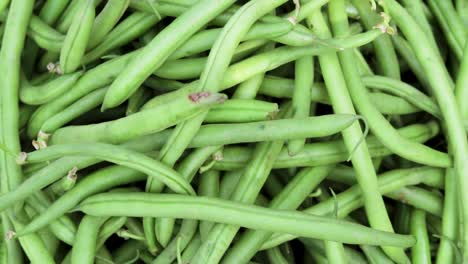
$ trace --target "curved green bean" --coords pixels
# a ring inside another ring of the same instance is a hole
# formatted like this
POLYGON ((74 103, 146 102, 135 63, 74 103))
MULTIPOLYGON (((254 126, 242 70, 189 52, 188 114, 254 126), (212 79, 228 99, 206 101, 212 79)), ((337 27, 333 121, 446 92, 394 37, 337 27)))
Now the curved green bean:
POLYGON ((31 85, 25 77, 23 76, 19 93, 19 97, 22 102, 26 104, 33 105, 40 105, 49 102, 70 90, 77 82, 83 74, 82 72, 76 72, 74 73, 62 75, 47 81, 39 85, 31 85))
POLYGON ((273 231, 342 242, 352 244, 386 245, 400 247, 410 247, 416 242, 411 236, 394 234, 343 221, 323 217, 319 217, 293 211, 276 211, 252 205, 247 205, 215 198, 199 197, 193 197, 181 195, 169 194, 129 193, 123 194, 107 193, 93 196, 83 201, 76 209, 95 216, 133 216, 168 217, 198 219, 218 222, 235 225, 239 225, 249 228, 273 231), (224 215, 233 215, 226 219, 224 215))
POLYGON ((276 103, 272 103, 264 101, 257 100, 241 99, 231 99, 221 104, 212 106, 205 118, 204 122, 215 123, 242 123, 247 122, 262 121, 274 118, 278 111, 278 106, 276 103))

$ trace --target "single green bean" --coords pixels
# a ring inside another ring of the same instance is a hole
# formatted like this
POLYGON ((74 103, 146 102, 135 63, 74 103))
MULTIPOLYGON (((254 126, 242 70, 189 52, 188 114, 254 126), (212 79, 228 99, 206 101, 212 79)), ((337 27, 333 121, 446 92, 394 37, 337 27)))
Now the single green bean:
POLYGON ((33 105, 40 105, 49 102, 67 92, 76 84, 79 79, 83 74, 82 72, 77 72, 73 73, 59 76, 39 85, 31 85, 28 81, 25 76, 23 76, 19 93, 19 97, 22 102, 26 104, 33 105))
POLYGON ((59 129, 66 124, 83 114, 97 107, 102 103, 107 87, 105 87, 91 92, 78 100, 74 103, 67 107, 62 111, 53 116, 46 121, 42 126, 40 131, 47 133, 52 133, 59 129))
POLYGON ((413 263, 431 263, 431 258, 429 240, 427 232, 426 223, 426 216, 425 212, 417 209, 413 209, 411 216, 411 233, 417 238, 417 243, 413 246, 411 250, 412 260, 413 263))
POLYGON ((442 232, 439 246, 437 251, 436 262, 438 264, 454 262, 456 261, 453 245, 453 241, 455 241, 458 233, 458 215, 457 208, 458 204, 456 182, 455 176, 453 168, 446 169, 445 180, 445 191, 443 212, 442 219, 442 232))
POLYGON ((54 132, 51 141, 52 144, 59 144, 75 142, 106 142, 115 144, 123 142, 136 137, 160 131, 190 118, 199 113, 204 111, 214 104, 221 103, 228 97, 224 94, 205 92, 191 93, 187 96, 182 96, 173 101, 166 104, 136 113, 132 115, 115 120, 96 124, 80 126, 71 126, 59 129, 54 132), (135 131, 135 126, 139 127, 135 131))
POLYGON ((95 255, 96 248, 98 235, 101 227, 108 218, 109 217, 98 217, 85 215, 81 221, 77 231, 76 237, 71 253, 71 263, 74 264, 83 263, 90 264, 94 263, 95 255))
POLYGON ((353 244, 386 245, 400 247, 412 246, 415 242, 411 236, 394 234, 376 230, 356 224, 328 218, 308 215, 301 212, 289 211, 276 211, 252 205, 247 205, 213 198, 201 197, 193 197, 181 195, 169 194, 127 193, 125 195, 113 193, 94 195, 82 202, 77 209, 91 215, 98 216, 129 216, 174 217, 206 220, 264 230, 276 231, 321 239, 326 239, 353 244), (233 215, 226 219, 225 215, 233 215), (328 231, 333 227, 333 232, 328 231))
POLYGON ((456 81, 455 94, 461 113, 463 119, 468 121, 468 104, 464 98, 466 99, 468 95, 468 40, 465 45, 463 56, 458 73, 458 77, 456 81))
MULTIPOLYGON (((295 65, 295 87, 293 96, 292 101, 293 113, 293 118, 301 118, 308 117, 310 113, 311 97, 311 92, 310 87, 312 86, 314 77, 314 62, 312 56, 308 56, 296 60, 295 65)), ((294 155, 302 150, 306 140, 301 139, 299 140, 292 140, 288 142, 288 148, 290 155, 294 155)))
POLYGON ((95 11, 94 0, 90 0, 86 1, 83 1, 78 11, 74 15, 73 21, 68 30, 60 52, 60 58, 59 60, 61 73, 69 73, 73 72, 80 67, 82 58, 86 50, 90 38, 95 17, 95 11))
MULTIPOLYGON (((375 171, 368 148, 366 140, 360 142, 363 135, 359 124, 355 124, 342 132, 343 138, 346 146, 349 152, 354 151, 351 157, 351 160, 356 171, 357 181, 361 187, 367 191, 363 192, 366 215, 371 227, 390 232, 394 231, 387 212, 381 195, 378 191, 378 185, 375 171)), ((319 62, 330 99, 335 113, 341 113, 354 114, 355 110, 350 93, 351 85, 347 77, 352 74, 344 64, 340 65, 342 63, 337 54, 327 53, 319 57, 319 62)), ((336 36, 346 36, 349 27, 345 9, 344 1, 340 0, 331 1, 328 7, 328 12, 333 30, 336 36)), ((324 38, 332 35, 321 13, 316 11, 311 17, 311 21, 318 36, 324 38)), ((395 261, 400 263, 404 263, 408 260, 402 249, 386 247, 382 249, 395 261)), ((338 54, 341 55, 347 52, 353 55, 352 50, 346 50, 338 54)), ((353 69, 356 70, 355 65, 353 63, 353 69)))
MULTIPOLYGON (((209 170, 201 175, 200 182, 198 188, 198 194, 201 196, 214 197, 218 197, 219 192, 219 188, 220 172, 215 170, 209 170)), ((200 224, 200 236, 203 242, 205 240, 214 223, 210 221, 201 221, 200 224)))

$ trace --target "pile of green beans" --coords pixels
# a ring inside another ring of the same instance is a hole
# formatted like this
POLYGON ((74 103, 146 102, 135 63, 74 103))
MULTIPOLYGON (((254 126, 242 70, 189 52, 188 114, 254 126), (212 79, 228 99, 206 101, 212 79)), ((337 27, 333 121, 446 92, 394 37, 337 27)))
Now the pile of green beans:
POLYGON ((348 263, 468 263, 468 0, 5 0, 0 0, 0 221, 0 264, 36 263, 41 264, 143 263, 147 264, 348 263))

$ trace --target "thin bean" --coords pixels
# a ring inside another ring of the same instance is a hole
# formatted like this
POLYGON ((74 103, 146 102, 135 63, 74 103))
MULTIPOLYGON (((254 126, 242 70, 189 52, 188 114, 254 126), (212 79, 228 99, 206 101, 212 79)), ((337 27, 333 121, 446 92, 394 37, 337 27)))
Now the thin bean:
POLYGON ((271 264, 287 264, 289 263, 285 257, 283 255, 279 247, 274 247, 276 248, 268 249, 267 252, 268 259, 269 259, 271 264))
POLYGON ((59 129, 66 124, 83 114, 97 107, 101 104, 105 94, 107 87, 105 87, 91 92, 78 100, 74 103, 67 107, 62 111, 53 116, 46 121, 41 127, 41 131, 45 133, 52 133, 59 129))
MULTIPOLYGON (((307 56, 296 60, 295 65, 295 87, 293 96, 292 101, 293 113, 293 118, 301 118, 308 117, 310 113, 311 97, 311 92, 310 87, 312 86, 314 77, 314 64, 312 56, 307 56)), ((288 148, 290 155, 294 155, 302 150, 306 140, 301 139, 299 140, 292 140, 288 142, 288 148)))
POLYGON ((426 223, 426 216, 425 212, 417 209, 413 209, 411 216, 411 233, 417 238, 417 242, 411 250, 412 260, 413 263, 431 263, 431 258, 429 240, 427 232, 426 223))
POLYGON ((76 237, 71 253, 71 263, 74 264, 83 263, 90 264, 94 263, 98 234, 101 227, 108 218, 109 217, 98 217, 85 215, 81 221, 77 232, 76 237))
POLYGON ((39 85, 31 85, 26 78, 23 76, 19 93, 19 97, 22 102, 26 104, 33 105, 41 105, 51 101, 56 98, 60 96, 68 91, 76 84, 79 79, 83 74, 82 72, 77 72, 60 76, 59 76, 39 85))
POLYGON ((456 184, 454 170, 450 168, 446 170, 445 179, 445 192, 443 212, 442 221, 442 234, 436 257, 436 263, 441 264, 441 263, 454 262, 455 260, 455 253, 452 244, 455 240, 458 233, 458 221, 457 208, 458 204, 456 184))
POLYGON ((295 234, 308 237, 314 237, 320 239, 327 239, 352 244, 386 245, 400 247, 412 246, 415 241, 411 236, 394 234, 343 221, 309 215, 300 212, 290 211, 276 211, 252 205, 247 205, 213 198, 201 197, 193 197, 181 195, 169 194, 127 193, 125 195, 113 193, 94 195, 82 202, 77 209, 91 215, 98 216, 131 216, 170 217, 206 220, 235 225, 240 225, 249 228, 295 234), (234 216, 226 219, 224 215, 234 216), (328 231, 333 227, 333 232, 328 231), (296 224, 291 224, 294 220, 296 224), (198 213, 194 214, 195 209, 198 213))
POLYGON ((111 218, 102 224, 102 225, 99 231, 98 238, 97 236, 96 249, 98 250, 103 247, 104 244, 108 238, 114 234, 124 226, 127 220, 127 217, 123 216, 121 217, 115 217, 111 218))
MULTIPOLYGON (((214 197, 218 197, 219 193, 219 188, 220 172, 215 170, 209 170, 201 175, 201 177, 198 189, 198 194, 201 196, 214 197)), ((205 240, 209 232, 214 225, 214 223, 210 221, 201 221, 200 224, 200 236, 203 242, 205 240)))

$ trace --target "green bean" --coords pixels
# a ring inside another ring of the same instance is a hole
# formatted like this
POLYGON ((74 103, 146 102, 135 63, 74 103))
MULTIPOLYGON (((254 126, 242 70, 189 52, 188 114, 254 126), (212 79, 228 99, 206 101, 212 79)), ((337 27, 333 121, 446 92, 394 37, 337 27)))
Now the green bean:
POLYGON ((430 98, 415 88, 403 82, 380 76, 364 76, 362 79, 364 85, 368 87, 385 91, 396 95, 403 98, 409 102, 410 102, 426 112, 431 114, 435 117, 439 118, 441 117, 440 110, 435 102, 430 98))
POLYGON ((78 178, 77 173, 77 168, 72 168, 74 169, 70 170, 66 176, 52 184, 46 189, 48 190, 56 196, 61 196, 66 192, 70 190, 75 186, 77 178, 78 178))
POLYGON ((130 59, 133 53, 130 53, 101 64, 98 66, 84 73, 72 89, 54 100, 38 108, 31 118, 28 127, 28 136, 32 138, 36 137, 41 127, 46 120, 52 116, 58 113, 78 99, 92 91, 110 84, 115 77, 121 72, 130 59))
POLYGON ((417 209, 414 209, 411 215, 411 233, 417 238, 417 242, 411 250, 412 260, 413 263, 431 263, 431 258, 429 240, 426 227, 426 217, 425 212, 417 209))
MULTIPOLYGON (((296 209, 310 193, 329 173, 332 167, 322 166, 323 167, 307 168, 300 171, 296 176, 271 202, 269 206, 270 208, 279 209, 296 209)), ((270 232, 255 230, 249 230, 243 234, 239 240, 235 244, 227 253, 223 260, 223 263, 244 263, 250 260, 260 247, 273 233, 270 232)))
MULTIPOLYGON (((468 144, 462 118, 452 91, 453 85, 445 67, 437 58, 435 52, 427 43, 425 36, 418 31, 414 21, 403 8, 392 0, 387 0, 386 5, 395 21, 412 46, 418 43, 417 49, 414 49, 416 56, 427 74, 428 79, 432 87, 438 87, 432 91, 439 105, 447 130, 447 139, 453 152, 453 157, 459 188, 464 190, 468 183, 466 180, 468 172, 468 166, 465 161, 468 160, 468 144)), ((468 194, 465 192, 461 192, 461 199, 462 215, 468 217, 468 194)), ((468 241, 468 229, 465 229, 463 236, 462 241, 468 241)), ((468 250, 464 250, 465 254, 464 259, 468 259, 468 250)), ((464 243, 464 247, 468 249, 468 243, 464 243)))
POLYGON ((204 0, 199 2, 178 18, 155 37, 132 61, 111 85, 107 93, 103 103, 102 109, 114 107, 120 104, 132 94, 144 81, 153 72, 166 60, 168 56, 192 35, 211 19, 231 5, 235 1, 231 0, 220 1, 214 4, 208 0, 204 0), (190 27, 185 26, 190 23, 190 27))
POLYGON ((202 242, 200 236, 195 236, 187 247, 185 251, 183 253, 181 257, 182 261, 182 263, 189 263, 193 257, 200 246, 202 242))
POLYGON ((278 106, 276 103, 272 103, 258 100, 238 99, 232 99, 228 100, 222 104, 211 107, 204 121, 204 122, 215 123, 237 123, 261 121, 273 119, 278 111, 278 106))
MULTIPOLYGON (((304 57, 296 60, 295 65, 295 87, 292 101, 293 107, 293 118, 301 118, 308 117, 310 112, 311 94, 310 88, 313 83, 314 75, 314 66, 313 57, 311 56, 309 57, 304 57)), ((290 155, 294 155, 302 150, 306 140, 301 139, 299 140, 292 140, 288 142, 288 148, 290 155)))
MULTIPOLYGON (((29 0, 25 1, 16 0, 11 2, 0 53, 0 70, 5 78, 0 78, 0 84, 2 88, 0 94, 0 116, 0 125, 1 129, 0 134, 0 141, 5 148, 13 152, 20 152, 20 146, 18 129, 19 113, 18 97, 20 82, 20 62, 21 52, 23 48, 29 19, 32 13, 34 1, 29 0)), ((0 158, 2 194, 16 188, 22 180, 21 168, 14 164, 14 158, 10 156, 2 151, 0 158)))
MULTIPOLYGON (((380 112, 384 114, 403 114, 414 113, 418 111, 418 108, 404 100, 400 98, 386 94, 373 92, 368 95, 372 98, 372 101, 380 112)), ((284 78, 270 76, 266 76, 265 79, 260 88, 259 93, 270 96, 280 98, 292 98, 294 87, 294 81, 284 78)), ((330 104, 330 100, 322 83, 314 83, 311 88, 311 100, 314 102, 318 102, 326 104, 330 104)))
POLYGON ((140 241, 134 240, 129 240, 123 244, 115 250, 114 250, 113 254, 114 262, 117 263, 128 263, 137 256, 139 257, 139 251, 143 251, 145 248, 145 244, 140 241))
POLYGON ((105 94, 107 87, 91 92, 78 100, 74 103, 67 107, 62 111, 53 116, 46 121, 42 126, 40 131, 47 133, 52 133, 59 129, 66 124, 83 114, 97 107, 101 104, 105 94))
MULTIPOLYGON (((215 170, 209 170, 201 175, 201 177, 198 189, 198 194, 201 196, 214 197, 218 197, 219 192, 219 188, 220 172, 215 170)), ((200 224, 200 236, 203 242, 205 240, 214 223, 206 221, 202 221, 200 224)))
POLYGON ((462 20, 458 15, 452 3, 445 3, 441 1, 435 1, 431 0, 427 2, 429 6, 436 17, 444 33, 448 43, 452 49, 456 56, 459 61, 463 55, 463 49, 465 45, 466 41, 466 30, 462 20))
POLYGON ((101 43, 85 54, 82 60, 82 64, 86 64, 85 65, 94 61, 105 55, 113 50, 126 44, 140 36, 146 32, 158 22, 161 20, 153 14, 144 13, 140 12, 136 12, 131 14, 126 18, 119 23, 113 30, 109 32, 101 42, 101 43))
POLYGON ((9 3, 10 5, 10 0, 1 0, 0 3, 0 12, 1 12, 7 8, 8 8, 9 3))
POLYGON ((19 118, 18 127, 19 129, 23 129, 27 124, 34 111, 36 110, 36 108, 35 106, 25 105, 20 105, 19 112, 19 118))
MULTIPOLYGON (((418 167, 420 168, 399 169, 387 172, 379 176, 379 191, 384 194, 397 190, 402 187, 410 185, 417 185, 424 179, 435 177, 443 177, 443 170, 427 167, 418 167)), ((351 212, 363 206, 362 192, 359 185, 356 185, 337 195, 336 198, 331 198, 302 211, 308 214, 319 215, 329 215, 333 213, 335 208, 336 203, 338 203, 340 210, 338 210, 338 217, 342 218, 351 212)), ((281 234, 275 233, 267 242, 262 245, 262 249, 270 248, 295 238, 296 236, 285 234, 281 234)))
MULTIPOLYGON (((54 264, 55 262, 53 258, 47 249, 40 237, 37 233, 32 233, 22 237, 18 237, 20 244, 26 255, 31 262, 33 261, 39 263, 46 263, 54 264)), ((16 230, 23 228, 23 224, 16 220, 12 219, 12 223, 16 230)), ((16 263, 16 259, 12 258, 11 261, 16 263)), ((12 1, 12 5, 14 5, 15 1, 12 1)), ((10 257, 9 260, 10 262, 10 257)))
MULTIPOLYGON (((376 39, 372 42, 376 58, 377 58, 377 69, 380 74, 399 80, 400 78, 400 71, 398 61, 395 50, 388 35, 382 35, 376 39)), ((375 13, 371 11, 371 7, 369 1, 351 0, 352 4, 355 6, 359 13, 361 22, 364 24, 365 28, 370 29, 377 25, 379 22, 380 17, 375 13)))
POLYGON ((41 9, 39 13, 39 17, 46 23, 50 25, 54 24, 56 21, 60 16, 67 6, 69 4, 70 0, 50 0, 45 2, 41 9))
POLYGON ((143 111, 134 114, 126 117, 111 121, 96 124, 81 126, 70 126, 56 130, 51 140, 51 144, 57 144, 77 142, 97 142, 120 143, 139 136, 160 131, 192 117, 197 114, 204 111, 214 104, 221 103, 226 99, 226 95, 222 94, 206 92, 201 92, 197 93, 193 93, 187 96, 182 96, 169 103, 143 111), (135 131, 135 125, 138 125, 139 129, 135 131))
POLYGON ((270 249, 267 250, 267 254, 268 258, 272 264, 287 264, 289 263, 285 258, 282 253, 278 246, 274 248, 270 249))
POLYGON ((153 93, 149 90, 148 89, 140 88, 129 98, 127 106, 126 113, 127 116, 135 113, 138 112, 141 107, 142 106, 153 97, 153 93))
POLYGON ((63 44, 65 37, 64 35, 52 28, 43 21, 38 17, 33 15, 30 22, 28 31, 28 35, 33 39, 38 46, 49 51, 59 52, 63 44))
POLYGON ((111 218, 102 224, 102 225, 100 229, 98 237, 97 236, 96 249, 98 250, 103 247, 103 246, 107 239, 123 227, 127 220, 127 217, 122 216, 124 217, 115 217, 111 218))
POLYGON ((31 85, 25 77, 23 76, 19 93, 19 97, 22 102, 26 104, 33 105, 39 105, 47 103, 60 96, 68 91, 76 84, 79 79, 83 74, 82 72, 77 72, 68 74, 57 77, 39 85, 31 85))
POLYGON ((103 224, 108 218, 106 217, 101 217, 89 216, 85 215, 81 221, 77 232, 76 237, 71 253, 71 263, 94 263, 95 254, 98 235, 100 229, 103 224))
MULTIPOLYGON (((197 237, 199 241, 200 237, 197 233, 198 221, 192 220, 183 220, 182 224, 179 232, 165 248, 154 260, 151 264, 156 264, 171 263, 177 258, 177 254, 178 250, 182 250, 185 252, 191 250, 191 246, 193 245, 193 241, 197 239, 197 237)), ((198 250, 198 243, 196 248, 198 250)))
POLYGON ((300 212, 288 211, 276 211, 252 205, 247 205, 213 198, 201 197, 191 197, 182 195, 168 194, 128 193, 124 195, 113 193, 94 195, 82 202, 77 209, 91 215, 98 216, 131 216, 174 217, 206 220, 242 226, 255 229, 276 231, 321 239, 328 239, 353 244, 386 245, 400 247, 407 247, 413 245, 415 241, 411 236, 393 234, 386 232, 343 221, 309 215, 300 212), (222 215, 232 215, 232 218, 226 218, 222 215), (330 228, 334 228, 334 232, 328 232, 330 228), (123 209, 122 205, 131 204, 123 209), (199 212, 193 215, 195 209, 199 212), (355 230, 350 234, 349 229, 355 230), (291 225, 292 221, 296 221, 294 225, 291 225), (172 206, 177 204, 177 208, 172 206))
POLYGON ((100 13, 96 17, 92 26, 91 33, 90 33, 92 37, 87 44, 87 49, 93 48, 99 44, 113 28, 117 23, 124 13, 127 8, 129 4, 130 0, 111 0, 106 2, 106 4, 100 13))
POLYGON ((458 77, 456 81, 455 94, 461 113, 463 119, 466 120, 468 119, 468 105, 464 99, 463 101, 463 98, 467 98, 468 94, 468 73, 468 40, 465 45, 463 56, 459 70, 458 77))
POLYGON ((446 169, 445 180, 445 191, 443 212, 442 219, 442 231, 440 243, 437 251, 436 262, 437 264, 455 262, 455 256, 453 246, 451 243, 456 240, 456 238, 458 231, 458 217, 457 213, 458 199, 455 175, 453 168, 446 169))
MULTIPOLYGON (((2 246, 2 250, 4 249, 4 255, 2 256, 2 260, 7 260, 5 261, 11 260, 17 263, 24 263, 23 256, 23 252, 20 246, 20 244, 18 240, 14 240, 10 239, 9 240, 5 239, 4 242, 4 248, 2 246)), ((8 217, 6 213, 2 213, 1 216, 1 223, 3 233, 6 237, 13 228, 13 224, 8 217)))
POLYGON ((224 173, 219 189, 220 189, 219 197, 223 199, 229 199, 242 174, 243 174, 243 170, 231 170, 233 171, 228 171, 224 173))
MULTIPOLYGON (((201 52, 206 51, 211 47, 221 33, 222 29, 209 29, 200 32, 194 35, 185 43, 170 56, 169 59, 173 60, 197 54, 201 52)), ((242 40, 246 41, 247 40, 269 38, 284 34, 291 30, 293 26, 288 22, 285 21, 277 23, 258 23, 253 25, 243 38, 242 40)))
POLYGON ((386 194, 386 196, 401 202, 412 205, 413 207, 418 208, 437 216, 442 216, 442 211, 443 203, 439 195, 433 193, 424 189, 416 187, 405 187, 393 192, 386 194))
POLYGON ((60 70, 64 73, 68 73, 73 72, 80 67, 82 58, 84 54, 90 38, 95 17, 95 13, 94 0, 89 0, 82 3, 79 10, 74 15, 72 23, 69 28, 62 47, 60 51, 60 70))
POLYGON ((27 161, 32 163, 56 159, 56 158, 69 155, 75 155, 92 157, 111 162, 124 166, 138 170, 158 179, 165 183, 172 191, 190 194, 195 194, 189 183, 184 179, 175 171, 155 160, 143 154, 120 147, 102 143, 93 143, 91 144, 68 144, 52 146, 46 148, 39 151, 31 152, 27 154, 27 161))

